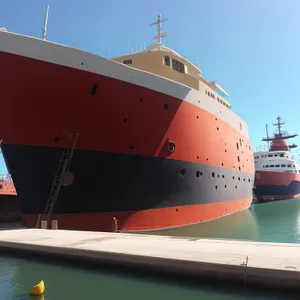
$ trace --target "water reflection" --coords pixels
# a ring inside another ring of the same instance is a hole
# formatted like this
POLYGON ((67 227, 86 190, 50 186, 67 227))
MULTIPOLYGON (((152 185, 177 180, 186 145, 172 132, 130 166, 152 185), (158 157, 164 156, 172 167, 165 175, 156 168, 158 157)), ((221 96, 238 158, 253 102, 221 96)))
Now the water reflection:
POLYGON ((47 263, 43 261, 39 261, 5 256, 0 256, 1 265, 0 270, 2 281, 0 281, 0 300, 7 300, 90 300, 94 299, 127 300, 165 300, 170 299, 174 300, 191 299, 229 300, 248 299, 299 299, 285 292, 259 291, 244 289, 241 285, 237 286, 233 286, 226 283, 217 284, 203 279, 193 282, 187 279, 169 280, 161 276, 152 277, 148 276, 144 273, 139 273, 119 272, 119 270, 113 267, 109 270, 101 268, 91 270, 83 268, 77 268, 66 265, 47 263), (32 297, 28 295, 30 287, 42 279, 45 281, 45 295, 32 297), (5 273, 6 277, 1 275, 5 273))
POLYGON ((201 237, 227 238, 249 240, 255 240, 259 241, 260 239, 259 227, 255 216, 252 211, 248 209, 235 214, 230 215, 222 218, 200 224, 192 225, 183 227, 164 230, 153 232, 150 234, 165 235, 178 236, 201 237))
POLYGON ((248 209, 229 216, 224 217, 216 220, 200 224, 187 226, 179 228, 170 229, 152 232, 149 234, 178 236, 199 237, 226 238, 260 241, 275 242, 300 243, 300 199, 291 199, 289 200, 277 201, 260 204, 254 204, 248 209))
POLYGON ((275 242, 300 243, 300 198, 296 199, 292 199, 279 201, 269 202, 270 203, 257 204, 250 208, 253 213, 256 217, 258 221, 260 236, 262 241, 275 242))

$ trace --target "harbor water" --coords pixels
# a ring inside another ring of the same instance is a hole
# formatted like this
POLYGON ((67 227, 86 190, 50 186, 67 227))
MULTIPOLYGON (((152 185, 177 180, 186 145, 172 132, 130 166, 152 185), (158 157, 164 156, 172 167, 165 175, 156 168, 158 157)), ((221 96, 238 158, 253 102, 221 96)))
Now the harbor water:
MULTIPOLYGON (((128 300, 141 299, 145 300, 150 299, 234 299, 296 299, 300 298, 284 292, 272 291, 262 291, 252 290, 238 286, 207 281, 201 279, 196 282, 185 280, 168 279, 164 277, 126 271, 114 268, 110 269, 97 267, 92 269, 82 266, 74 266, 52 261, 47 262, 27 257, 15 257, 0 252, 0 300, 7 300, 43 300, 51 300, 108 299, 112 300, 117 299, 128 300), (29 289, 42 279, 45 281, 45 291, 44 296, 31 298, 28 294, 29 289)), ((250 209, 233 215, 199 225, 153 233, 179 236, 229 238, 262 241, 300 243, 300 199, 294 199, 261 204, 252 205, 250 209)))

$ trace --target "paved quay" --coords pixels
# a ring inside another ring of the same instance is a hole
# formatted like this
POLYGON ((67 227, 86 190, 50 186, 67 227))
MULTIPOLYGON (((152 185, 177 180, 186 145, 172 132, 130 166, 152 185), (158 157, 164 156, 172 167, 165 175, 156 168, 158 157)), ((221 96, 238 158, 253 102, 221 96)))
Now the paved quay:
POLYGON ((280 287, 286 289, 300 289, 300 245, 296 244, 272 243, 218 239, 189 238, 121 233, 116 233, 36 229, 14 229, 0 231, 0 248, 30 252, 36 252, 71 258, 76 260, 87 259, 103 263, 111 263, 141 268, 145 270, 150 269, 157 271, 167 271, 173 273, 210 277, 217 279, 223 279, 236 280, 248 286, 257 284, 272 287, 280 287))

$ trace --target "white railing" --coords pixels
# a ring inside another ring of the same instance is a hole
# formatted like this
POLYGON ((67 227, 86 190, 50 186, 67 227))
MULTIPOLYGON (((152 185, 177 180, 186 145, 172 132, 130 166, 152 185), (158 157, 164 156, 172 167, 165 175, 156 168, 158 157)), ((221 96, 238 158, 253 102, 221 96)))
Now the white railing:
POLYGON ((11 175, 9 174, 0 174, 0 182, 13 182, 12 179, 11 175))

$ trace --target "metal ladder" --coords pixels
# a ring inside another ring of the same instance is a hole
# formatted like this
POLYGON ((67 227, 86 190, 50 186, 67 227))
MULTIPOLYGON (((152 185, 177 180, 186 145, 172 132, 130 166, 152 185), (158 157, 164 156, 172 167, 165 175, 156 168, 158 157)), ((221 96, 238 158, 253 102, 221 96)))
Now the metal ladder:
POLYGON ((36 225, 38 229, 42 221, 47 221, 47 229, 53 211, 56 203, 61 186, 64 176, 69 167, 77 140, 79 134, 78 133, 74 136, 73 134, 66 134, 66 145, 62 152, 56 173, 54 179, 49 197, 48 198, 44 213, 40 214, 36 225))

